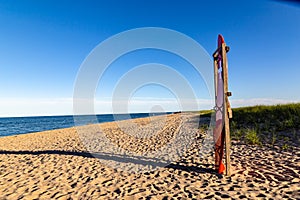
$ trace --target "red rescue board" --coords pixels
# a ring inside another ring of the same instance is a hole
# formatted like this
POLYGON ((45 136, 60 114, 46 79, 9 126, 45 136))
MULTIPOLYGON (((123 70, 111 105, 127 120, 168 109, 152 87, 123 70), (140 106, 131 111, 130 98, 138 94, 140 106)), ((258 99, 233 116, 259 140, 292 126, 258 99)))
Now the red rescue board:
POLYGON ((216 91, 216 102, 215 111, 216 119, 216 123, 214 131, 215 153, 215 167, 216 171, 220 174, 224 174, 225 167, 222 161, 222 160, 224 153, 224 141, 225 137, 224 122, 224 114, 223 116, 224 110, 224 82, 223 73, 223 69, 222 46, 223 42, 224 44, 224 39, 222 35, 218 35, 218 43, 217 56, 215 60, 217 67, 215 67, 216 73, 215 87, 216 91))

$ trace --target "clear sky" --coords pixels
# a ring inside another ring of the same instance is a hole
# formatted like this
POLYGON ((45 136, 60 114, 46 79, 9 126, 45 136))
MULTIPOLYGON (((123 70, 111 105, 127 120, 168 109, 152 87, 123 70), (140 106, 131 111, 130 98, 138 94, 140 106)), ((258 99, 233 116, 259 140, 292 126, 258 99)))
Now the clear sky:
MULTIPOLYGON (((187 35, 199 43, 211 55, 216 48, 217 35, 221 33, 224 37, 227 44, 231 49, 228 55, 229 63, 229 87, 233 94, 231 100, 233 107, 258 104, 271 104, 300 101, 299 77, 300 71, 299 55, 300 51, 300 5, 282 2, 262 0, 244 1, 186 1, 163 1, 159 0, 145 1, 93 1, 89 0, 85 1, 48 0, 40 1, 8 1, 0 0, 0 116, 58 115, 65 114, 72 114, 72 100, 75 82, 79 68, 86 57, 99 43, 116 34, 126 30, 143 27, 160 27, 175 30, 187 35)), ((95 96, 97 113, 111 113, 110 103, 114 88, 122 76, 129 70, 144 63, 160 63, 173 67, 189 80, 202 109, 212 109, 212 102, 203 89, 205 85, 202 80, 198 79, 189 65, 182 59, 167 52, 150 50, 132 52, 122 57, 113 63, 99 84, 95 96)), ((174 103, 174 95, 169 90, 158 85, 148 85, 134 92, 133 99, 129 107, 131 112, 149 112, 154 105, 159 105, 168 111, 179 109, 174 103)))

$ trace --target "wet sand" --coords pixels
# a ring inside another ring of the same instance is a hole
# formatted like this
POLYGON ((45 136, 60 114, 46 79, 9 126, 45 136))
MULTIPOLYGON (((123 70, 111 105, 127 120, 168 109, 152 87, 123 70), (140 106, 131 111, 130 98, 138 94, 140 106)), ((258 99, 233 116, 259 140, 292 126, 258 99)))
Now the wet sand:
MULTIPOLYGON (((113 122, 96 125, 89 125, 84 128, 69 128, 0 138, 0 199, 244 199, 300 199, 300 148, 295 146, 286 151, 274 148, 245 145, 236 141, 232 141, 232 173, 230 177, 220 176, 214 172, 213 165, 214 159, 212 149, 202 150, 204 139, 209 137, 208 133, 202 130, 198 130, 192 134, 179 134, 182 128, 184 133, 188 132, 189 127, 182 127, 180 114, 163 117, 154 117, 152 121, 146 118, 124 121, 119 124, 113 122), (169 143, 177 134, 181 140, 192 140, 179 160, 170 162, 177 157, 171 156, 172 152, 164 152, 159 160, 154 158, 155 154, 151 154, 156 148, 161 149, 169 143), (87 130, 96 130, 99 125, 104 132, 106 136, 112 144, 111 150, 104 152, 102 147, 97 148, 103 142, 92 136, 87 130), (163 164, 147 170, 138 167, 160 162, 163 164), (86 144, 94 145, 93 149, 98 153, 97 159, 88 151, 91 147, 86 144), (113 146, 128 150, 131 154, 124 152, 114 152, 113 146), (84 141, 82 132, 88 134, 83 136, 90 139, 88 144, 84 141), (161 130, 156 130, 159 122, 164 122, 161 130), (149 160, 141 162, 145 157, 149 160), (127 134, 134 131, 135 135, 127 134)), ((185 119, 194 119, 195 115, 185 115, 185 119)))

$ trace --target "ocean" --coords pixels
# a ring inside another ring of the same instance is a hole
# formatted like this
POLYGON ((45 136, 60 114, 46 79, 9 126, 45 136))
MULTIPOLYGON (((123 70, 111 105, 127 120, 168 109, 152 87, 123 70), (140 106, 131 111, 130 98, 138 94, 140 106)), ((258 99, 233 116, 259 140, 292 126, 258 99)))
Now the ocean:
POLYGON ((118 120, 122 120, 140 118, 158 115, 167 114, 172 114, 171 113, 143 113, 121 114, 104 114, 93 116, 86 115, 76 116, 76 123, 74 123, 74 119, 73 115, 61 116, 49 116, 27 117, 16 117, 0 118, 0 137, 30 133, 63 128, 67 128, 75 126, 98 123, 110 122, 118 120))

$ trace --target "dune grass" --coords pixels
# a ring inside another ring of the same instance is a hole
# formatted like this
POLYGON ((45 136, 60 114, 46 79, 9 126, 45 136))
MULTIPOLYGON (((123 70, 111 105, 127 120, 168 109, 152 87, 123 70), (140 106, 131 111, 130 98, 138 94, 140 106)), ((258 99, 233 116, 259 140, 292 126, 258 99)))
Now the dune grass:
MULTIPOLYGON (((273 146, 279 144, 284 149, 288 149, 291 143, 300 145, 300 103, 293 104, 287 104, 268 106, 262 105, 249 107, 233 108, 233 117, 230 121, 231 139, 243 141, 249 144, 260 145, 269 144, 273 146)), ((203 117, 204 116, 210 116, 212 112, 205 111, 201 113, 203 117)))
POLYGON ((255 127, 262 131, 266 130, 267 132, 271 129, 275 129, 275 131, 283 131, 289 129, 300 129, 300 103, 297 104, 289 104, 269 106, 260 106, 246 107, 233 109, 234 117, 231 122, 238 128, 247 127, 251 128, 255 127))
POLYGON ((273 145, 280 143, 283 149, 288 149, 290 143, 294 143, 299 144, 300 142, 299 132, 300 128, 300 103, 295 104, 289 104, 269 106, 258 106, 238 108, 233 109, 233 113, 234 117, 230 120, 231 137, 234 139, 246 141, 247 143, 252 144, 260 145, 265 144, 269 144, 273 145))

